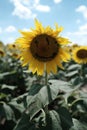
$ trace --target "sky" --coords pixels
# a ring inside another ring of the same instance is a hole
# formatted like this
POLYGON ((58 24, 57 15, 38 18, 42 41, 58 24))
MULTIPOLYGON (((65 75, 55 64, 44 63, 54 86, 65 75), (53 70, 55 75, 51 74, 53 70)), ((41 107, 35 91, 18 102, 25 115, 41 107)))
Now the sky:
POLYGON ((64 28, 63 32, 60 33, 60 36, 66 37, 70 39, 71 42, 76 44, 83 45, 87 45, 87 0, 0 0, 0 41, 1 41, 5 44, 9 43, 13 43, 17 38, 21 36, 18 30, 29 31, 30 27, 34 28, 34 20, 35 18, 39 20, 45 27, 49 25, 49 27, 50 25, 53 29, 55 24, 56 23, 64 28))

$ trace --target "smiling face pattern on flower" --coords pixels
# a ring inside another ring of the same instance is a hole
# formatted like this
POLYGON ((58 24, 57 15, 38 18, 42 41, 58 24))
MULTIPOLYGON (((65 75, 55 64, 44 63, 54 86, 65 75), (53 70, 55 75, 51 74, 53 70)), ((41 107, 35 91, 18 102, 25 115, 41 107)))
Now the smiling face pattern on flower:
POLYGON ((34 57, 40 61, 44 62, 49 61, 56 57, 57 53, 58 53, 58 49, 59 47, 57 42, 56 39, 46 34, 42 34, 37 36, 32 40, 31 44, 30 49, 33 56, 34 57))

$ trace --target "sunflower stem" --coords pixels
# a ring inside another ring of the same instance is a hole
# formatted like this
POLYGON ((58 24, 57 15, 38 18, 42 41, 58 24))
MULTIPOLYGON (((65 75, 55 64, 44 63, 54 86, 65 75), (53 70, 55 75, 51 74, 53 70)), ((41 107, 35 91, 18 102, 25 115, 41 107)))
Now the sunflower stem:
MULTIPOLYGON (((44 65, 45 77, 45 85, 47 90, 48 102, 50 103, 52 100, 51 90, 49 85, 48 82, 48 76, 46 66, 46 62, 44 65)), ((47 114, 49 110, 48 105, 46 105, 45 108, 46 115, 47 114)))
POLYGON ((44 65, 45 77, 45 85, 48 86, 48 77, 46 67, 46 62, 44 65))
MULTIPOLYGON (((45 85, 47 89, 47 95, 48 93, 48 77, 47 73, 46 62, 44 65, 45 78, 45 85)), ((45 108, 45 112, 48 113, 48 105, 46 105, 45 108)))

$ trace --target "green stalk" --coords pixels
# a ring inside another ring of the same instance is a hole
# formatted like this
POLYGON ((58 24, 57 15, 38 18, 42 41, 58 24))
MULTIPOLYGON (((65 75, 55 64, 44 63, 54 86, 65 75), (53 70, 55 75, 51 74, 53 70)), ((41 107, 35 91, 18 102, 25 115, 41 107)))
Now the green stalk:
MULTIPOLYGON (((44 67, 45 77, 45 85, 47 89, 47 95, 48 93, 48 78, 46 66, 46 63, 44 63, 44 67)), ((46 105, 45 108, 45 112, 48 113, 48 105, 46 105)))
MULTIPOLYGON (((47 91, 48 99, 49 103, 52 102, 52 98, 51 91, 50 87, 48 83, 48 77, 46 67, 46 62, 44 65, 45 77, 45 84, 47 91)), ((48 105, 46 105, 45 108, 45 112, 48 113, 48 105)))
POLYGON ((46 66, 46 62, 44 65, 45 79, 45 84, 47 87, 48 83, 48 78, 46 66))

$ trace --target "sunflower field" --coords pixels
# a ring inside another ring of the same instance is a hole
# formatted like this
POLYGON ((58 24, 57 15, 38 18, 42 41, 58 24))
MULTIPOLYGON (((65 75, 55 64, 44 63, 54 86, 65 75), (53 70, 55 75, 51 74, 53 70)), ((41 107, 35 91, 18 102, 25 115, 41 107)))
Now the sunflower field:
POLYGON ((19 31, 23 35, 14 42, 15 43, 4 45, 4 43, 0 42, 0 130, 87 130, 87 46, 80 46, 76 44, 72 45, 70 41, 66 38, 61 37, 59 34, 63 29, 57 25, 55 26, 55 30, 48 26, 45 29, 40 22, 36 20, 35 25, 36 28, 29 32, 19 31))

